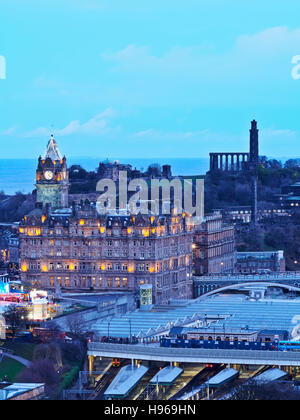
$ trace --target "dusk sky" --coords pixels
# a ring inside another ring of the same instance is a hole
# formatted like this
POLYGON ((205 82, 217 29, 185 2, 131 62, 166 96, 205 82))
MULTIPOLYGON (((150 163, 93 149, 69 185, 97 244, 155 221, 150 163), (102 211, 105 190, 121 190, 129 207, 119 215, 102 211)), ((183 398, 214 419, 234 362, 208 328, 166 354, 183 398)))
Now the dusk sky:
POLYGON ((6 61, 6 77, 0 80, 0 137, 2 158, 35 158, 44 152, 52 131, 62 152, 69 157, 107 157, 111 158, 166 157, 206 157, 212 151, 248 151, 250 121, 257 118, 260 131, 260 154, 275 157, 300 157, 300 80, 292 77, 292 57, 300 54, 300 0, 154 0, 150 1, 140 0, 0 0, 0 54, 6 61))

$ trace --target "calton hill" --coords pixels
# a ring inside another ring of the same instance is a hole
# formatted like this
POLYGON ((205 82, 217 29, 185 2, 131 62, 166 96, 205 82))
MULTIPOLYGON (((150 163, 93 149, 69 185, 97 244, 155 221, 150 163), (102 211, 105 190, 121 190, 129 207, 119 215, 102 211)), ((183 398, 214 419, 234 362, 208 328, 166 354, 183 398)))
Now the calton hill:
MULTIPOLYGON (((300 265, 300 211, 295 206, 288 216, 279 216, 275 214, 271 217, 260 219, 257 225, 236 223, 236 239, 238 251, 284 250, 286 258, 287 270, 297 270, 300 265)), ((210 213, 215 209, 225 209, 236 206, 250 206, 252 193, 250 176, 245 172, 231 172, 217 171, 213 173, 207 172, 205 179, 205 212, 210 213)), ((279 209, 281 205, 278 196, 282 191, 286 187, 300 181, 300 159, 290 159, 283 163, 280 161, 261 156, 258 171, 258 211, 279 209)), ((8 197, 4 192, 0 192, 0 222, 16 222, 35 207, 36 190, 29 194, 24 194, 20 192, 8 197)), ((70 197, 72 201, 72 195, 96 195, 97 172, 89 172, 78 165, 74 165, 69 169, 70 187, 70 197)), ((157 165, 148 168, 149 174, 155 170, 159 173, 160 169, 157 165)))
MULTIPOLYGON (((262 156, 260 160, 258 171, 258 211, 271 210, 270 217, 260 219, 257 225, 236 223, 236 239, 238 251, 261 251, 284 250, 286 258, 286 270, 300 270, 300 212, 295 206, 288 216, 278 216, 275 212, 273 215, 273 209, 281 209, 281 204, 278 195, 282 193, 282 189, 300 181, 300 159, 289 159, 284 164, 280 161, 262 156)), ((208 173, 205 180, 205 210, 208 214, 214 209, 224 209, 236 206, 251 206, 252 194, 252 185, 250 177, 246 171, 235 173, 217 171, 213 173, 208 173)))

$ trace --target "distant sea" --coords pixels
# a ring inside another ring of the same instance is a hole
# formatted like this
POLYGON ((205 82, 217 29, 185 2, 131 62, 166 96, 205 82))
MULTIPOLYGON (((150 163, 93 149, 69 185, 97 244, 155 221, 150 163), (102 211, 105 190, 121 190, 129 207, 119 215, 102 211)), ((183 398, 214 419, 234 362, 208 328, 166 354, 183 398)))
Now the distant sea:
MULTIPOLYGON (((35 177, 35 173, 37 165, 37 159, 0 159, 0 191, 4 191, 6 194, 11 195, 17 192, 28 193, 34 189, 35 177)), ((191 158, 187 159, 175 158, 164 159, 158 158, 140 158, 138 159, 115 159, 122 163, 126 163, 131 164, 133 168, 146 170, 150 164, 157 163, 161 165, 168 164, 172 166, 172 174, 176 176, 179 175, 203 175, 209 170, 209 158, 191 158)), ((69 158, 67 162, 69 167, 74 164, 79 164, 85 169, 89 171, 95 170, 98 166, 100 161, 104 161, 106 158, 69 158)))

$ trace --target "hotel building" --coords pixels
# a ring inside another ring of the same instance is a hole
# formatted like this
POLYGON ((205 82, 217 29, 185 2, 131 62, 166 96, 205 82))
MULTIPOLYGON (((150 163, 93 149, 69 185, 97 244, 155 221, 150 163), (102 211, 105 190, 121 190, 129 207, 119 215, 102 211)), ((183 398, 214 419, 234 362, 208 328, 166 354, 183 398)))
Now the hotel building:
POLYGON ((66 159, 61 157, 55 141, 51 136, 44 158, 39 158, 37 177, 38 201, 34 210, 21 221, 19 230, 20 240, 21 280, 31 286, 54 289, 58 286, 68 290, 127 291, 134 292, 139 290, 140 285, 151 284, 153 291, 153 303, 164 304, 169 302, 170 298, 180 298, 184 299, 192 297, 192 256, 193 222, 184 215, 141 215, 133 216, 129 214, 120 215, 98 214, 95 203, 86 201, 66 207, 68 188, 68 172, 66 168, 66 159))

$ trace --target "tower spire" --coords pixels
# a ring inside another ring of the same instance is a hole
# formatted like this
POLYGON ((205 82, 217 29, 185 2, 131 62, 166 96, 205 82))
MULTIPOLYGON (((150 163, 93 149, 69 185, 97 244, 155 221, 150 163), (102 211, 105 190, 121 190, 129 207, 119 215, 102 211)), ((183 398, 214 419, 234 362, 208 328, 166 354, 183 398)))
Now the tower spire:
POLYGON ((250 135, 250 162, 253 164, 258 164, 259 157, 259 153, 258 134, 259 130, 257 128, 257 122, 256 120, 252 120, 251 124, 250 135))
POLYGON ((49 158, 53 161, 61 160, 62 158, 62 157, 58 148, 58 146, 55 139, 54 138, 53 134, 51 134, 51 137, 48 143, 46 152, 44 158, 45 159, 49 158))
POLYGON ((258 222, 257 194, 258 175, 259 155, 259 143, 258 136, 257 121, 253 119, 251 123, 250 136, 250 154, 249 152, 250 158, 250 169, 252 172, 251 181, 252 179, 252 205, 251 203, 252 221, 255 227, 258 222))

